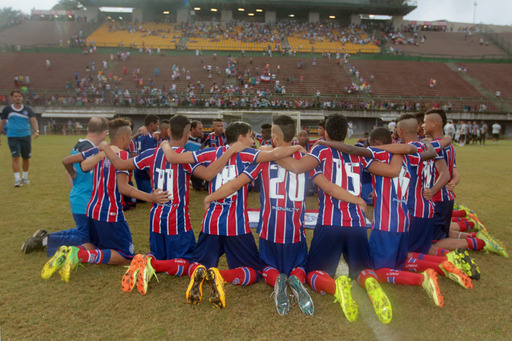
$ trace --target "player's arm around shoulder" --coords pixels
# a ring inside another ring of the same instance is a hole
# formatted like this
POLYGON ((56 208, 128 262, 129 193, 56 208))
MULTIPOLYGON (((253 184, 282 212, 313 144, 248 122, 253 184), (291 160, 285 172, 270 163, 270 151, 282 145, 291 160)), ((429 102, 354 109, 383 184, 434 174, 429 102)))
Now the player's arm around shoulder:
POLYGON ((62 163, 67 172, 67 173, 73 180, 76 176, 76 171, 74 167, 73 168, 74 163, 83 162, 84 158, 81 152, 76 154, 70 155, 66 157, 62 160, 62 163))
POLYGON ((372 153, 366 148, 355 146, 349 145, 345 143, 340 141, 335 141, 319 140, 314 144, 317 145, 325 145, 329 147, 333 148, 343 153, 357 156, 370 158, 372 157, 372 153))
POLYGON ((176 153, 172 148, 168 142, 169 141, 163 141, 160 146, 162 149, 166 158, 169 163, 178 164, 186 164, 195 163, 196 161, 192 152, 176 153))
POLYGON ((398 154, 393 154, 390 162, 388 163, 376 160, 371 163, 367 169, 371 173, 375 175, 384 177, 393 178, 398 177, 400 173, 402 165, 403 160, 402 155, 398 154))
POLYGON ((212 193, 205 197, 203 204, 204 209, 207 210, 212 202, 225 198, 234 193, 247 184, 252 180, 247 174, 243 173, 232 180, 226 183, 212 193))
MULTIPOLYGON (((133 158, 125 159, 121 159, 117 154, 120 150, 116 146, 112 146, 103 141, 98 147, 100 151, 102 151, 105 155, 111 162, 115 169, 120 170, 132 170, 136 168, 133 162, 133 158)), ((87 160, 83 162, 85 163, 87 161, 87 160)))
POLYGON ((290 156, 299 151, 303 152, 307 152, 303 147, 299 145, 289 146, 276 148, 270 151, 263 150, 259 153, 257 157, 256 162, 260 163, 274 161, 290 156))
POLYGON ((425 152, 420 152, 419 154, 422 162, 423 161, 430 160, 435 158, 437 156, 437 152, 428 139, 421 140, 425 146, 426 150, 425 152))
POLYGON ((194 169, 194 176, 198 177, 205 180, 210 181, 224 168, 229 161, 231 157, 235 154, 242 152, 246 148, 242 142, 235 142, 223 153, 221 157, 217 159, 206 167, 202 166, 199 166, 194 169))
POLYGON ((331 182, 322 174, 318 174, 314 177, 313 181, 316 185, 324 191, 324 193, 339 200, 340 200, 360 206, 364 213, 366 212, 367 206, 365 201, 361 197, 355 196, 350 193, 345 189, 331 182))

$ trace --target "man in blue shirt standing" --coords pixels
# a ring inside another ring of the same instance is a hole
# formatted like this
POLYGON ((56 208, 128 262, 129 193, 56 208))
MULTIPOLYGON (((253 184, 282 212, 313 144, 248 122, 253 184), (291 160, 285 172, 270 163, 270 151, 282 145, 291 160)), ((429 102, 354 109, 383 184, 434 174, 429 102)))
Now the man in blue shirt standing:
POLYGON ((12 157, 12 167, 15 179, 14 187, 19 187, 30 182, 28 178, 29 160, 31 156, 31 126, 35 138, 39 138, 39 130, 35 115, 31 108, 23 105, 23 94, 17 90, 11 91, 11 105, 4 107, 1 114, 0 129, 0 135, 3 131, 4 125, 8 120, 9 128, 7 133, 8 139, 8 144, 10 148, 12 157), (19 159, 21 154, 22 160, 22 165, 23 173, 20 178, 20 168, 19 159))

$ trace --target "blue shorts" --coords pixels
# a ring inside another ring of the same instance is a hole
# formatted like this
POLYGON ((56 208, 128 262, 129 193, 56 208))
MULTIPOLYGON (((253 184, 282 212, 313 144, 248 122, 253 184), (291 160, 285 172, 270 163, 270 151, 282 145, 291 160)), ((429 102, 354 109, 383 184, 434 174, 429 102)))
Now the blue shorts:
POLYGON ((439 240, 447 238, 449 234, 450 225, 454 202, 452 199, 448 201, 436 201, 434 214, 433 240, 439 240))
POLYGON ((31 135, 21 137, 8 137, 8 144, 10 148, 12 158, 13 157, 20 157, 20 156, 24 159, 29 159, 31 156, 31 135))
POLYGON ((158 260, 184 259, 192 263, 194 250, 196 246, 196 242, 193 230, 189 230, 188 232, 182 233, 175 235, 168 235, 150 232, 150 253, 158 260))
POLYGON ((90 240, 92 244, 94 244, 97 249, 111 249, 116 251, 123 257, 127 259, 132 259, 134 255, 134 247, 131 234, 128 225, 126 221, 110 222, 98 221, 90 218, 90 240))
POLYGON ((432 245, 433 235, 433 219, 429 218, 411 217, 410 218, 409 243, 408 252, 417 252, 427 254, 430 249, 432 245))
POLYGON ((287 275, 288 276, 293 269, 297 267, 305 268, 307 256, 307 244, 304 237, 300 242, 294 243, 287 243, 285 244, 277 243, 260 238, 259 241, 259 256, 261 267, 264 270, 268 265, 287 275))
POLYGON ((77 214, 73 213, 73 216, 76 223, 76 228, 72 228, 67 230, 63 230, 56 232, 48 234, 47 254, 50 258, 57 250, 60 246, 64 245, 69 246, 79 246, 85 243, 89 242, 89 226, 90 222, 88 217, 84 214, 77 214))
POLYGON ((135 170, 134 171, 134 177, 136 181, 137 189, 147 193, 152 193, 151 179, 149 177, 146 171, 142 171, 137 169, 135 170))
POLYGON ((369 238, 370 252, 374 265, 374 269, 389 268, 398 270, 402 270, 407 259, 408 249, 408 232, 392 232, 377 230, 372 230, 369 238))
POLYGON ((201 232, 199 235, 196 248, 194 252, 194 261, 199 263, 208 268, 218 266, 219 259, 225 252, 229 269, 241 267, 248 267, 252 268, 258 272, 258 281, 259 279, 260 266, 257 247, 252 233, 236 236, 223 236, 207 234, 201 232))
POLYGON ((342 253, 349 267, 349 274, 351 278, 355 278, 360 271, 373 268, 373 263, 371 259, 366 227, 349 227, 333 226, 317 225, 314 230, 313 238, 311 243, 306 266, 306 273, 317 270, 324 271, 333 277, 342 253))

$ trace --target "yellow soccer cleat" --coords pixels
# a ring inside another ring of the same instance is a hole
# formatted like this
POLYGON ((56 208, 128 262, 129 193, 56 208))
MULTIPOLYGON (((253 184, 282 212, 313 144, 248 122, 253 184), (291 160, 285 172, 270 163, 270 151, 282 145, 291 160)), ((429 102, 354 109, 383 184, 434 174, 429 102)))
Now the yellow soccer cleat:
POLYGON ((368 295, 372 303, 375 312, 377 316, 382 323, 387 324, 391 322, 392 318, 392 308, 389 300, 384 292, 375 278, 370 277, 365 280, 365 287, 368 295))
POLYGON ((198 265, 190 277, 190 281, 186 293, 186 297, 187 303, 192 304, 196 304, 196 305, 200 303, 202 299, 202 286, 206 275, 207 269, 202 265, 198 265))
POLYGON ((356 320, 358 316, 358 307, 357 303, 353 299, 351 293, 351 287, 350 279, 346 276, 339 276, 335 281, 336 287, 335 298, 334 302, 338 302, 341 306, 344 313, 349 322, 352 322, 356 320))
POLYGON ((47 279, 51 277, 54 273, 61 269, 65 262, 68 250, 67 246, 60 246, 57 250, 55 254, 45 263, 41 272, 41 276, 43 279, 47 279))
POLYGON ((207 270, 206 277, 206 281, 210 284, 211 288, 211 292, 209 300, 212 305, 217 308, 221 308, 221 309, 226 307, 226 303, 224 287, 224 281, 222 277, 218 268, 213 267, 207 270))
POLYGON ((70 275, 72 270, 74 270, 79 263, 78 255, 79 248, 74 246, 70 246, 69 248, 68 246, 67 256, 65 261, 62 267, 59 272, 60 276, 61 274, 61 279, 67 283, 70 279, 70 275))

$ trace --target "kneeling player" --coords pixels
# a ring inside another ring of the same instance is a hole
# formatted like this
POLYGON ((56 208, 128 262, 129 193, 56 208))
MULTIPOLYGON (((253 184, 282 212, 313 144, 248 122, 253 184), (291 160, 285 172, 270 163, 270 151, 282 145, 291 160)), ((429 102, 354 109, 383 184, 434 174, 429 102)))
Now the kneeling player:
MULTIPOLYGON (((120 172, 115 169, 108 160, 104 160, 102 154, 94 155, 98 153, 98 148, 93 148, 85 152, 69 156, 62 161, 68 167, 72 167, 73 163, 82 161, 93 155, 90 160, 86 160, 81 166, 84 171, 94 168, 94 182, 92 195, 87 208, 87 215, 90 220, 90 241, 97 248, 89 251, 82 246, 61 246, 45 265, 42 270, 42 276, 45 280, 50 277, 58 270, 65 283, 69 281, 71 272, 79 262, 86 263, 120 265, 128 263, 133 257, 134 251, 131 234, 122 210, 121 194, 129 195, 142 200, 161 203, 168 202, 167 192, 157 191, 151 194, 142 192, 128 185, 128 172, 120 172)), ((119 156, 124 159, 128 158, 127 148, 131 140, 131 131, 128 120, 116 119, 109 122, 109 128, 111 143, 120 149, 119 156)))

